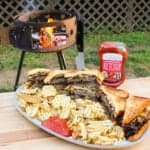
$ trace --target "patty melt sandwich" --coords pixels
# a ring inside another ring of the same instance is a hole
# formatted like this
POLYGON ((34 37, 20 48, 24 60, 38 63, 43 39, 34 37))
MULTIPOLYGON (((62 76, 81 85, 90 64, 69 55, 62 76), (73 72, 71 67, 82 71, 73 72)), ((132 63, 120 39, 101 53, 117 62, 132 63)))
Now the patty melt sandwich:
POLYGON ((75 70, 56 70, 54 71, 49 73, 47 77, 45 78, 44 82, 45 84, 49 84, 54 85, 56 89, 60 90, 64 90, 68 91, 69 95, 73 98, 87 98, 95 100, 97 98, 96 95, 98 89, 102 82, 103 78, 102 74, 97 70, 83 70, 79 71, 75 70))
POLYGON ((125 108, 124 116, 123 117, 122 124, 125 134, 125 136, 128 140, 133 141, 134 141, 141 137, 144 132, 145 132, 148 127, 149 117, 149 111, 147 107, 150 105, 150 99, 142 97, 132 96, 130 96, 127 100, 125 108))
POLYGON ((44 84, 48 84, 49 86, 49 84, 54 85, 56 89, 64 89, 67 85, 67 81, 64 77, 64 74, 68 72, 68 70, 53 70, 52 72, 51 70, 44 80, 44 84))
POLYGON ((47 76, 50 71, 49 69, 41 68, 36 68, 38 69, 33 69, 28 72, 27 75, 27 81, 25 83, 25 88, 27 89, 31 87, 42 87, 43 83, 44 85, 44 80, 46 76, 47 76))
POLYGON ((99 95, 100 96, 99 99, 100 103, 103 105, 111 120, 115 120, 119 125, 121 122, 121 120, 123 116, 125 109, 125 105, 127 97, 128 99, 129 93, 127 91, 119 89, 117 89, 110 87, 105 86, 101 86, 100 88, 99 95))

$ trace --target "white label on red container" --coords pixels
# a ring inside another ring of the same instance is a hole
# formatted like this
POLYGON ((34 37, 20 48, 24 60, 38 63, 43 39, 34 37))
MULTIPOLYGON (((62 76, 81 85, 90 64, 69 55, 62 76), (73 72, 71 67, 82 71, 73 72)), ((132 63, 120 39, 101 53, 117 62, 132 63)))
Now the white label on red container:
POLYGON ((121 74, 122 62, 123 58, 121 54, 108 53, 104 53, 106 54, 103 54, 102 59, 102 70, 106 78, 106 81, 113 82, 115 82, 121 79, 121 74))
POLYGON ((103 60, 110 60, 114 61, 114 60, 118 61, 122 61, 122 57, 123 58, 121 54, 108 53, 104 53, 106 54, 103 54, 103 60))

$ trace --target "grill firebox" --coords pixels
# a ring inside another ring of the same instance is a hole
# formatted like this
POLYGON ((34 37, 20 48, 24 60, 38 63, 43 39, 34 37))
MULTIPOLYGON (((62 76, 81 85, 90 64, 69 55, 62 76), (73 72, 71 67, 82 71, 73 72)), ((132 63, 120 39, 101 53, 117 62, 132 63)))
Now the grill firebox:
POLYGON ((13 45, 23 50, 30 51, 52 52, 58 51, 63 49, 69 47, 76 42, 77 24, 77 17, 76 13, 72 12, 57 10, 52 10, 50 11, 36 11, 24 13, 17 16, 14 21, 14 26, 10 31, 10 40, 13 45))

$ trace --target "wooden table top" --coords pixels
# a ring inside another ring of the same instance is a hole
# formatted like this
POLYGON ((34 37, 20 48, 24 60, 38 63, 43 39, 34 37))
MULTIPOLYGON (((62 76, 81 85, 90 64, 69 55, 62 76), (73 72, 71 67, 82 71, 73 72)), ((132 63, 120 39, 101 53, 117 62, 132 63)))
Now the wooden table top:
MULTIPOLYGON (((40 129, 38 128, 28 121, 18 113, 13 104, 13 100, 15 99, 15 94, 14 92, 11 92, 7 93, 1 93, 0 96, 0 150, 56 150, 54 149, 61 150, 85 150, 89 149, 73 144, 66 142, 46 133, 40 129)), ((146 77, 148 78, 142 78, 126 80, 124 84, 120 88, 126 89, 131 93, 137 95, 146 97, 150 97, 150 77, 146 77)), ((131 147, 122 149, 123 150, 150 150, 150 135, 148 135, 142 142, 138 144, 131 147)))

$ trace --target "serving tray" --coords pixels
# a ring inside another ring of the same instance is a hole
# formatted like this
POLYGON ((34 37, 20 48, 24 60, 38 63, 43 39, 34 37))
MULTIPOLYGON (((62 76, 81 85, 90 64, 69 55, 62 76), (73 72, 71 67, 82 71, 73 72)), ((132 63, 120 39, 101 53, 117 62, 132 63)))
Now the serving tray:
MULTIPOLYGON (((59 134, 49 129, 48 129, 41 124, 41 120, 40 122, 38 119, 30 117, 27 113, 23 111, 21 107, 20 108, 18 101, 19 103, 19 99, 17 97, 14 101, 14 104, 19 113, 36 126, 48 133, 68 142, 79 145, 84 147, 98 149, 106 150, 109 149, 119 149, 127 147, 134 146, 134 145, 139 143, 146 138, 147 135, 150 134, 150 128, 148 128, 146 132, 143 134, 141 138, 133 142, 128 141, 124 141, 117 143, 113 145, 103 145, 89 144, 82 142, 84 141, 74 139, 71 137, 66 137, 59 134)), ((20 92, 21 91, 23 86, 21 86, 17 89, 16 94, 20 92)))

